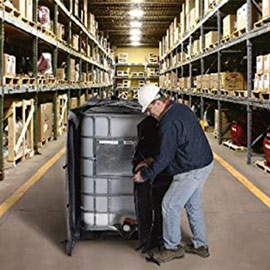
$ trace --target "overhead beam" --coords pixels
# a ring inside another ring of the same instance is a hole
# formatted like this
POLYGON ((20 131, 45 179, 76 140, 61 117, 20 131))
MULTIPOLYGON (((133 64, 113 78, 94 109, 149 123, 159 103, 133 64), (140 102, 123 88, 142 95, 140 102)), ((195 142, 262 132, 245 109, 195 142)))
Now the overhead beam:
MULTIPOLYGON (((95 15, 96 19, 119 19, 123 20, 124 17, 129 18, 131 17, 127 14, 125 15, 95 15)), ((156 15, 158 16, 146 16, 148 15, 144 16, 144 19, 147 20, 171 20, 175 18, 175 16, 174 15, 168 16, 156 15)))
MULTIPOLYGON (((181 7, 181 4, 178 2, 167 2, 159 1, 157 2, 146 2, 140 3, 140 6, 141 8, 146 7, 166 7, 181 7)), ((128 6, 132 6, 137 5, 133 2, 125 2, 121 1, 119 2, 91 2, 90 4, 90 8, 93 6, 102 6, 100 5, 109 6, 124 6, 122 5, 128 6)))

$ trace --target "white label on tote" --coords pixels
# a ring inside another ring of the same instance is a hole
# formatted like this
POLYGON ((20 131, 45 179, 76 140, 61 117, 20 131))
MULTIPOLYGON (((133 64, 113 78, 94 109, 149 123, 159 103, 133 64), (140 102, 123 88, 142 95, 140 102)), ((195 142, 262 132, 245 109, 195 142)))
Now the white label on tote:
POLYGON ((117 141, 105 140, 101 140, 100 139, 99 144, 105 144, 114 145, 118 145, 119 142, 117 141))

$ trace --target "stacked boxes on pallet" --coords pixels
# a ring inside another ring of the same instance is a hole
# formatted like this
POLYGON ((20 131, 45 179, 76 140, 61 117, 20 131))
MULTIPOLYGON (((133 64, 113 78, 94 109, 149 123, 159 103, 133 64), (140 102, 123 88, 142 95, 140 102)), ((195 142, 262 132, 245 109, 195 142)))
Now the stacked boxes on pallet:
POLYGON ((42 143, 48 140, 52 137, 52 133, 53 125, 52 120, 53 108, 53 104, 51 103, 43 103, 45 104, 40 104, 38 110, 38 142, 41 143, 42 143))
POLYGON ((209 48, 215 44, 218 40, 218 32, 216 31, 212 31, 208 32, 205 36, 205 48, 209 48))
POLYGON ((268 55, 263 55, 257 56, 256 67, 256 72, 254 82, 254 90, 257 91, 270 93, 270 54, 266 54, 268 55))
POLYGON ((270 0, 263 0, 262 5, 262 14, 263 18, 269 18, 270 16, 270 0))
POLYGON ((31 22, 33 19, 33 0, 12 0, 12 3, 15 8, 20 12, 22 16, 30 20, 31 22))
MULTIPOLYGON (((242 7, 237 10, 236 25, 236 30, 239 31, 243 31, 247 29, 247 25, 248 23, 247 19, 248 15, 248 8, 247 3, 242 6, 242 7)), ((253 25, 253 24, 259 20, 259 15, 254 5, 252 5, 252 14, 251 18, 252 22, 252 27, 253 25)))
POLYGON ((119 53, 118 56, 118 63, 125 64, 129 63, 128 62, 128 53, 119 53))
POLYGON ((11 55, 5 54, 4 53, 3 62, 3 76, 7 76, 14 77, 16 76, 16 57, 11 55))
POLYGON ((231 37, 235 30, 236 16, 237 15, 231 14, 229 15, 227 15, 223 20, 223 36, 224 38, 231 37))
MULTIPOLYGON (((223 90, 231 91, 238 90, 246 90, 247 87, 245 75, 239 72, 221 72, 220 75, 220 89, 223 90)), ((211 73, 213 74, 209 74, 201 75, 196 77, 197 89, 207 89, 218 90, 219 86, 218 85, 218 74, 216 73, 211 73)))

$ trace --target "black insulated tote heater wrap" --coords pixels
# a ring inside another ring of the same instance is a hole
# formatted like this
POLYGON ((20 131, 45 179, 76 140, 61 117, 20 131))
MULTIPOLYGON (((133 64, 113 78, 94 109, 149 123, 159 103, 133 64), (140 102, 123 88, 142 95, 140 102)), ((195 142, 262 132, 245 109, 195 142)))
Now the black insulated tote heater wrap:
POLYGON ((132 179, 132 160, 137 140, 137 126, 144 117, 137 103, 130 101, 125 101, 91 100, 86 105, 70 111, 68 119, 67 146, 66 192, 67 196, 67 232, 66 253, 70 256, 76 240, 88 238, 88 234, 104 231, 118 231, 116 224, 122 223, 122 217, 135 217, 135 212, 133 192, 134 185, 132 179))

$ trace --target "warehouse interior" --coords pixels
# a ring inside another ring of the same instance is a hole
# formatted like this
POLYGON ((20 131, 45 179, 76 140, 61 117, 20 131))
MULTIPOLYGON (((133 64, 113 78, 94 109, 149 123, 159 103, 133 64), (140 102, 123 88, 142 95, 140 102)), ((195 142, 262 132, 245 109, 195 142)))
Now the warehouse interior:
MULTIPOLYGON (((154 263, 146 261, 145 255, 137 251, 136 222, 129 227, 112 229, 113 204, 121 202, 124 209, 134 207, 131 145, 137 134, 136 124, 146 115, 141 113, 136 116, 127 114, 119 119, 109 109, 105 118, 99 119, 99 114, 91 116, 92 107, 110 103, 138 105, 138 90, 145 85, 158 86, 165 95, 173 101, 190 107, 197 117, 207 137, 214 154, 214 167, 204 187, 203 206, 211 257, 204 259, 192 254, 161 265, 165 269, 250 269, 269 270, 270 260, 268 256, 270 219, 270 49, 270 0, 80 0, 0 0, 0 119, 0 225, 0 269, 150 269, 159 267, 154 263), (129 147, 129 156, 122 160, 102 146, 110 143, 112 150, 117 136, 134 118, 135 123, 127 132, 127 139, 121 143, 129 147), (90 176, 81 172, 76 180, 70 180, 70 163, 71 144, 74 148, 74 165, 83 164, 84 169, 93 166, 94 175, 98 171, 106 172, 106 179, 99 175, 90 176), (94 140, 104 140, 97 146, 92 140, 91 128, 103 136, 94 140), (99 166, 93 165, 97 161, 87 152, 89 147, 89 152, 102 153, 99 166), (117 175, 119 182, 114 181, 117 166, 126 173, 117 175), (127 191, 123 194, 112 190, 116 187, 127 191), (91 191, 88 183, 91 177, 94 183, 91 191), (80 140, 78 154, 75 139, 80 140), (73 217, 78 223, 72 225, 73 217), (75 137, 78 130, 81 137, 75 137)), ((181 228, 184 242, 189 242, 192 236, 186 215, 183 210, 181 228)))

